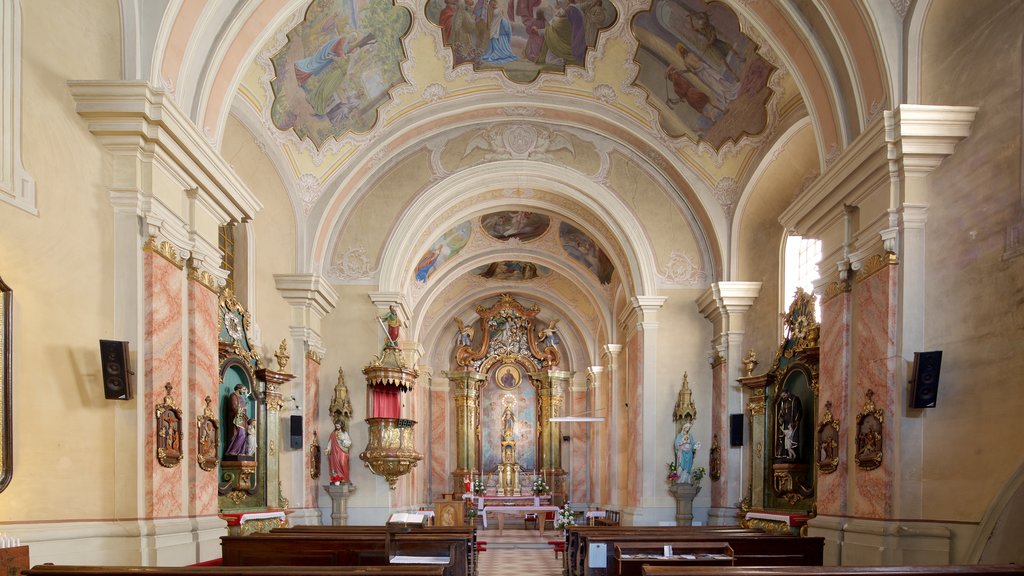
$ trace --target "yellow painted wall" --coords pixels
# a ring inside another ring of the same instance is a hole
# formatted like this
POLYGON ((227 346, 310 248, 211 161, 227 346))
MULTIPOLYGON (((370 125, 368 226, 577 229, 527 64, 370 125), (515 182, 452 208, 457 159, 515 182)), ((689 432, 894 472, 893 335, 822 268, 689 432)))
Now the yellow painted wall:
POLYGON ((1022 74, 1021 24, 1024 20, 1024 3, 993 0, 970 2, 935 0, 928 15, 922 48, 922 103, 980 107, 970 134, 930 177, 931 186, 927 225, 925 349, 943 351, 937 407, 923 411, 924 468, 921 472, 925 518, 979 522, 1009 477, 1024 464, 1024 423, 1019 416, 1024 408, 1024 291, 1024 256, 1003 260, 1007 227, 1022 220, 1021 144, 1022 74), (953 49, 969 45, 970 50, 953 49))
POLYGON ((36 182, 39 216, 33 216, 5 203, 0 204, 0 275, 14 289, 13 364, 14 475, 11 483, 0 499, 0 520, 25 521, 64 518, 110 518, 113 508, 112 466, 117 458, 135 458, 134 454, 120 455, 113 452, 115 402, 104 400, 97 339, 113 337, 113 212, 107 195, 110 161, 75 110, 66 83, 70 79, 118 78, 120 74, 120 14, 116 0, 67 3, 55 0, 23 1, 22 154, 25 167, 36 182))

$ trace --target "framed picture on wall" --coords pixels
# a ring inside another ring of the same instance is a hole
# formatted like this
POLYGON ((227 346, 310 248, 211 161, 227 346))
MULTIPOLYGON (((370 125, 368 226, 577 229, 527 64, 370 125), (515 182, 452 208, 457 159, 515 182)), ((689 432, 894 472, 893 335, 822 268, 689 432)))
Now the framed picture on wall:
POLYGON ((12 333, 12 290, 0 279, 0 493, 6 488, 10 482, 13 472, 12 379, 12 349, 11 345, 12 333))

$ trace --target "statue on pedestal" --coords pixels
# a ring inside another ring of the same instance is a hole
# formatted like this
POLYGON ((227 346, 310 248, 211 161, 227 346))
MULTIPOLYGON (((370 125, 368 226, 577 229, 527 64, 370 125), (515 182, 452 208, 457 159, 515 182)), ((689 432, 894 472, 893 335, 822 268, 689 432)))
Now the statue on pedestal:
POLYGON ((516 450, 515 431, 516 417, 513 411, 515 403, 515 397, 507 393, 503 398, 504 410, 501 418, 502 422, 501 447, 502 460, 498 467, 499 480, 498 491, 500 495, 510 496, 519 494, 520 486, 519 478, 520 467, 516 460, 516 450))

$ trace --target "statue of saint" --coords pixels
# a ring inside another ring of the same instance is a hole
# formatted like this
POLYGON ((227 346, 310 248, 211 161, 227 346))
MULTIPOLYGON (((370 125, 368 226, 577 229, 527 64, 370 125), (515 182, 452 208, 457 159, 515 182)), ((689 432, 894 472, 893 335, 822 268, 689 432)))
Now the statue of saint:
POLYGON ((677 467, 677 472, 679 475, 678 483, 689 483, 691 479, 691 472, 693 465, 695 453, 700 447, 700 443, 694 441, 691 431, 691 422, 685 421, 677 435, 674 444, 677 467))
POLYGON ((799 459, 800 453, 799 437, 802 412, 802 407, 800 399, 787 390, 783 390, 780 394, 776 404, 775 458, 791 463, 799 459))
POLYGON ((344 422, 339 420, 335 422, 334 429, 329 438, 326 449, 330 474, 330 480, 331 484, 336 485, 349 481, 350 474, 349 457, 349 450, 352 444, 350 437, 344 426, 344 422))

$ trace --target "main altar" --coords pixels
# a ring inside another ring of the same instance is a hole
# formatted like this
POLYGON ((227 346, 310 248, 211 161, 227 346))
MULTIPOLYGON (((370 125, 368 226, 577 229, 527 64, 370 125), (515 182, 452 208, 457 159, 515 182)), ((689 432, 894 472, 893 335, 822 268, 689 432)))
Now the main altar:
POLYGON ((481 493, 509 497, 532 494, 534 479, 542 478, 558 502, 566 497, 565 470, 561 467, 561 425, 548 419, 561 415, 568 382, 572 374, 559 368, 561 356, 556 328, 557 318, 541 324, 539 306, 526 307, 509 294, 503 294, 496 303, 476 307, 477 321, 468 323, 456 318, 461 343, 455 352, 454 369, 446 374, 452 387, 455 407, 456 467, 451 473, 453 492, 471 492, 470 482, 482 487, 481 493))

